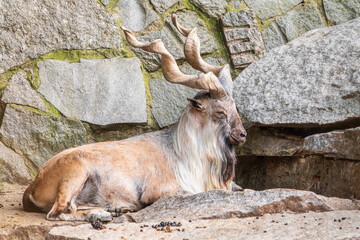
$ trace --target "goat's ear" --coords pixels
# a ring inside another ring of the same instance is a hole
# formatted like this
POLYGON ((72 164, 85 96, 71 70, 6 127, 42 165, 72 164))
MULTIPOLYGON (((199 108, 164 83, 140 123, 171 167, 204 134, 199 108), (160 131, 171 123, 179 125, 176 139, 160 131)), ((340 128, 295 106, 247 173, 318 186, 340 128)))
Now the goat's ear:
POLYGON ((195 99, 189 98, 186 99, 191 103, 189 104, 193 105, 191 106, 198 110, 203 110, 203 107, 200 101, 195 99))

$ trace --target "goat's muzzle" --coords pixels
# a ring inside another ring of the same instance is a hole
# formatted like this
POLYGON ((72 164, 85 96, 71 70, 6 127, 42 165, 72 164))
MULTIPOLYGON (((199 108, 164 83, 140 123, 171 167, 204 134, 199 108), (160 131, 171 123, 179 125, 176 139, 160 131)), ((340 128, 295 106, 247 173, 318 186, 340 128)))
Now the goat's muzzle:
POLYGON ((234 129, 231 133, 229 137, 229 140, 231 144, 235 146, 235 145, 244 144, 246 142, 246 138, 247 134, 245 130, 243 129, 234 129))

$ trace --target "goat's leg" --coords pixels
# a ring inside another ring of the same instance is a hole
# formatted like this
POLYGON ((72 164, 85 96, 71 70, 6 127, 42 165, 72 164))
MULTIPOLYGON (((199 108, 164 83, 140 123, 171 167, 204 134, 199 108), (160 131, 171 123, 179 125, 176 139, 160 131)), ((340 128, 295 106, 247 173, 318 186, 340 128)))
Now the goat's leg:
POLYGON ((53 206, 47 215, 45 219, 52 220, 67 220, 64 218, 69 218, 63 214, 75 214, 77 209, 75 202, 87 178, 86 173, 78 174, 72 174, 75 176, 68 176, 62 180, 58 188, 58 192, 53 206), (62 216, 60 219, 60 215, 62 216))

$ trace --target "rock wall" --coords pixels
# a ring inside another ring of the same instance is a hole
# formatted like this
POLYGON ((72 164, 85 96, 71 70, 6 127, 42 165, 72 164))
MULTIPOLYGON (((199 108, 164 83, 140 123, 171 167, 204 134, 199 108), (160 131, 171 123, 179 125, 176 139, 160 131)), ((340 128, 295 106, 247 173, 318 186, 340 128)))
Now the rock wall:
POLYGON ((168 126, 176 122, 186 104, 186 98, 194 96, 197 91, 165 82, 162 75, 159 56, 129 47, 120 29, 122 25, 134 31, 141 41, 150 41, 160 37, 178 62, 184 73, 198 73, 184 61, 183 46, 185 39, 171 24, 170 15, 176 13, 180 23, 186 27, 198 27, 201 44, 201 53, 206 62, 217 65, 232 63, 235 88, 234 94, 239 112, 243 115, 249 133, 247 143, 236 151, 239 157, 237 175, 237 181, 245 187, 259 189, 270 187, 289 187, 311 190, 325 195, 360 198, 359 180, 360 140, 360 91, 359 54, 360 4, 358 0, 305 0, 271 0, 173 0, 169 1, 159 0, 78 0, 38 1, 2 0, 0 7, 0 182, 25 184, 33 179, 39 167, 50 157, 67 148, 98 141, 117 140, 168 126), (341 169, 341 175, 334 171, 337 167, 341 169), (307 167, 296 168, 305 163, 307 167))

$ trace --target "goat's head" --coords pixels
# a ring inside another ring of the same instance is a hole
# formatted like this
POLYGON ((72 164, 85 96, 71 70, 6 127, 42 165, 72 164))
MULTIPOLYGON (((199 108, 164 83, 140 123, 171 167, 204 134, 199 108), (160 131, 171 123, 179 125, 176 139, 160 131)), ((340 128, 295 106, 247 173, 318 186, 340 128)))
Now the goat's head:
POLYGON ((180 84, 193 88, 205 90, 196 95, 193 99, 188 99, 190 103, 190 113, 196 115, 195 119, 197 119, 201 126, 211 122, 216 124, 223 135, 231 145, 237 145, 245 142, 246 138, 246 132, 243 126, 232 96, 233 85, 230 72, 230 68, 228 64, 221 66, 214 66, 207 63, 203 60, 200 54, 200 41, 198 37, 196 28, 190 29, 185 28, 178 24, 175 13, 172 17, 173 23, 180 33, 187 37, 184 48, 185 58, 192 67, 204 73, 197 75, 188 75, 184 74, 180 71, 174 58, 167 50, 161 40, 159 39, 149 43, 145 43, 139 42, 131 31, 123 27, 121 28, 125 33, 127 39, 131 46, 142 49, 146 51, 161 54, 161 62, 163 74, 166 80, 173 83, 180 84))

